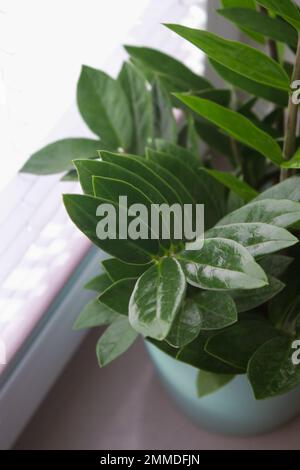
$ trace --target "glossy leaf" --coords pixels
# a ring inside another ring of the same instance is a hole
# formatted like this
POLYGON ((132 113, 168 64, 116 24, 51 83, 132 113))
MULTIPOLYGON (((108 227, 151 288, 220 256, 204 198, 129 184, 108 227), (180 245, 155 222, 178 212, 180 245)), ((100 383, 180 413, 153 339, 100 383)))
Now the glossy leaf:
POLYGON ((170 332, 167 338, 168 343, 173 346, 180 348, 191 342, 197 337, 201 330, 207 331, 224 328, 231 325, 237 321, 237 312, 235 304, 229 294, 218 292, 211 292, 208 291, 199 293, 185 301, 182 308, 176 318, 173 324, 170 332))
POLYGON ((197 389, 198 397, 201 398, 214 393, 219 390, 232 381, 235 377, 234 375, 216 374, 200 370, 197 376, 197 389))
POLYGON ((134 329, 143 335, 160 340, 165 339, 168 335, 173 322, 177 315, 181 306, 184 297, 186 286, 186 282, 184 274, 178 261, 173 258, 162 258, 157 264, 146 271, 139 279, 136 284, 130 300, 129 311, 129 319, 130 323, 134 329))
POLYGON ((118 78, 129 101, 133 123, 133 140, 131 148, 134 153, 141 155, 143 155, 145 147, 152 141, 154 133, 154 118, 151 98, 151 94, 147 88, 147 82, 141 73, 137 69, 135 66, 129 63, 124 63, 118 78))
POLYGON ((292 0, 257 0, 257 4, 258 3, 284 19, 291 24, 297 29, 300 30, 300 14, 299 10, 295 4, 292 0))
POLYGON ((185 91, 206 89, 211 87, 210 83, 205 79, 197 75, 176 59, 160 51, 151 48, 130 46, 124 46, 130 57, 138 60, 160 77, 171 79, 174 84, 174 87, 172 91, 180 90, 185 91))
POLYGON ((194 29, 179 25, 169 24, 167 27, 196 46, 208 55, 208 57, 218 62, 224 66, 250 79, 267 85, 272 87, 289 91, 290 85, 288 76, 282 67, 276 62, 258 50, 247 45, 220 37, 210 32, 194 29))
POLYGON ((204 245, 202 249, 196 252, 185 252, 181 254, 179 258, 185 272, 187 279, 190 284, 203 289, 212 290, 241 289, 253 289, 262 287, 268 283, 266 275, 260 267, 245 248, 234 241, 221 238, 216 238, 212 239, 205 239, 204 245))
POLYGON ((260 222, 285 228, 290 226, 300 220, 300 203, 284 199, 284 200, 278 199, 274 205, 274 200, 270 199, 262 199, 264 200, 255 201, 227 215, 220 221, 218 225, 226 225, 238 223, 243 223, 260 222))
POLYGON ((138 335, 131 327, 129 323, 127 318, 120 317, 115 320, 102 335, 97 344, 96 351, 98 360, 100 367, 103 367, 110 363, 130 348, 135 341, 138 335))
POLYGON ((186 191, 184 187, 180 188, 180 182, 173 177, 172 173, 161 170, 159 166, 138 157, 130 155, 123 155, 106 152, 101 152, 101 157, 105 162, 109 162, 119 166, 137 175, 157 189, 168 202, 170 204, 177 203, 181 203, 182 201, 178 193, 186 195, 186 191))
POLYGON ((244 246, 250 252, 253 257, 257 257, 276 252, 296 244, 298 243, 298 239, 285 229, 272 225, 261 223, 235 223, 237 224, 221 225, 210 230, 206 233, 206 237, 213 238, 227 238, 235 241, 244 246))
POLYGON ((130 171, 114 163, 103 161, 96 161, 76 160, 74 163, 77 169, 80 183, 85 194, 94 195, 93 181, 93 177, 103 177, 115 179, 126 182, 130 184, 146 194, 153 203, 166 203, 167 201, 157 189, 145 179, 132 171, 130 171))
POLYGON ((257 191, 245 182, 238 178, 234 175, 228 172, 223 172, 216 170, 206 170, 210 175, 229 189, 236 193, 240 197, 247 202, 251 201, 253 199, 258 195, 257 191))
POLYGON ((225 67, 219 63, 211 59, 209 61, 215 70, 220 76, 222 79, 236 87, 247 92, 256 97, 259 97, 283 107, 287 106, 288 100, 288 93, 285 91, 276 89, 271 87, 266 84, 262 84, 248 78, 230 69, 225 67))
POLYGON ((292 356, 294 352, 292 348, 291 340, 287 337, 279 337, 272 339, 264 344, 258 349, 249 362, 248 371, 248 377, 252 386, 256 399, 264 399, 279 395, 284 394, 291 390, 300 384, 300 365, 294 365, 292 361, 292 356))
POLYGON ((115 312, 102 303, 98 299, 94 299, 86 305, 76 321, 73 328, 76 330, 86 329, 99 326, 108 325, 114 321, 117 316, 116 312, 115 312))
POLYGON ((140 265, 136 264, 132 264, 126 263, 118 259, 114 258, 103 260, 102 264, 108 275, 114 282, 124 279, 136 279, 142 275, 149 267, 149 264, 140 265))
POLYGON ((245 373, 244 369, 237 367, 232 366, 218 359, 206 352, 205 345, 209 338, 215 333, 209 332, 201 332, 198 336, 193 342, 182 348, 177 352, 176 358, 180 361, 190 365, 196 368, 209 372, 220 374, 243 374, 245 373))
POLYGON ((279 280, 273 277, 269 276, 268 279, 269 284, 266 286, 258 289, 254 289, 245 291, 233 291, 232 296, 235 302, 237 309, 239 313, 246 312, 254 309, 264 304, 275 297, 285 288, 285 284, 279 280))
POLYGON ((276 185, 272 186, 268 189, 260 194, 255 200, 274 199, 286 199, 297 202, 300 202, 300 176, 294 176, 276 185))
POLYGON ((161 139, 156 139, 156 147, 159 152, 165 153, 174 156, 193 168, 198 168, 200 165, 200 159, 196 157, 193 153, 181 146, 174 144, 168 142, 161 139))
POLYGON ((133 279, 124 279, 114 283, 99 296, 99 301, 115 312, 119 314, 127 316, 130 297, 135 285, 136 281, 133 279))
MULTIPOLYGON (((173 233, 173 225, 166 223, 157 206, 153 204, 151 200, 140 190, 125 181, 122 181, 110 178, 98 177, 93 177, 93 184, 95 196, 115 203, 119 205, 119 209, 125 213, 120 216, 124 218, 127 213, 127 223, 133 220, 132 217, 136 218, 136 216, 139 215, 137 226, 140 238, 148 241, 147 245, 149 250, 154 254, 158 254, 160 249, 159 244, 169 248, 171 239, 162 239, 162 230, 164 225, 167 234, 170 230, 170 238, 173 233), (146 217, 140 213, 140 209, 137 209, 137 215, 133 215, 130 212, 130 208, 136 204, 142 205, 142 206, 146 211, 146 217), (156 219, 160 221, 159 227, 155 228, 151 223, 152 217, 156 215, 156 219), (127 197, 126 205, 119 204, 119 197, 127 197)), ((126 234, 129 233, 130 225, 126 230, 126 234)), ((128 234, 128 240, 130 237, 128 234)))
POLYGON ((131 114, 128 100, 119 82, 114 80, 102 71, 94 69, 90 67, 84 66, 79 79, 77 91, 77 101, 80 112, 83 118, 91 130, 98 135, 109 145, 115 149, 120 147, 124 149, 130 148, 132 140, 133 127, 131 114))
POLYGON ((257 11, 244 8, 228 8, 230 9, 219 10, 218 12, 227 19, 233 22, 239 26, 255 32, 259 33, 276 41, 286 43, 294 48, 298 47, 297 46, 298 39, 296 30, 288 24, 275 18, 262 14, 257 11))
POLYGON ((188 189, 190 196, 188 203, 193 204, 196 202, 200 204, 204 204, 205 210, 204 214, 206 227, 211 227, 221 218, 224 211, 223 201, 224 197, 223 188, 209 175, 204 172, 193 169, 188 166, 181 160, 175 156, 168 154, 156 151, 152 149, 147 149, 147 156, 150 160, 155 162, 168 171, 173 173, 177 179, 181 181, 184 186, 188 189))
POLYGON ((97 157, 97 150, 108 147, 101 141, 88 139, 74 138, 72 139, 66 139, 58 141, 48 145, 32 155, 22 168, 21 172, 36 174, 40 175, 53 174, 71 170, 73 167, 72 160, 77 158, 88 159, 97 157))
POLYGON ((209 101, 198 98, 193 96, 176 94, 176 96, 189 106, 189 107, 202 116, 222 129, 231 136, 240 142, 256 150, 274 163, 280 165, 283 160, 281 149, 275 140, 269 135, 257 127, 248 119, 236 112, 209 101))
MULTIPOLYGON (((107 239, 103 240, 98 238, 96 230, 97 230, 97 225, 100 219, 96 215, 97 209, 101 203, 107 203, 107 201, 88 196, 71 194, 69 195, 64 195, 64 203, 69 216, 76 226, 97 246, 107 253, 129 263, 143 264, 151 261, 152 255, 147 248, 149 240, 129 240, 107 239)), ((116 210, 116 218, 118 221, 118 207, 114 206, 116 210)))
POLYGON ((112 283, 110 278, 109 277, 106 273, 104 273, 98 276, 97 276, 92 279, 85 285, 85 289, 91 290, 96 292, 101 293, 108 288, 111 284, 112 283))
POLYGON ((279 332, 269 323, 263 320, 249 319, 241 320, 235 325, 211 337, 206 344, 206 350, 208 353, 230 365, 244 369, 246 369, 250 359, 258 348, 263 344, 272 338, 279 336, 279 332))
POLYGON ((197 179, 197 176, 192 168, 191 168, 183 161, 177 157, 163 152, 159 152, 153 149, 148 148, 146 152, 146 157, 151 161, 153 161, 171 173, 173 173, 177 179, 181 181, 184 186, 188 191, 190 195, 190 202, 195 203, 199 194, 199 183, 197 179))

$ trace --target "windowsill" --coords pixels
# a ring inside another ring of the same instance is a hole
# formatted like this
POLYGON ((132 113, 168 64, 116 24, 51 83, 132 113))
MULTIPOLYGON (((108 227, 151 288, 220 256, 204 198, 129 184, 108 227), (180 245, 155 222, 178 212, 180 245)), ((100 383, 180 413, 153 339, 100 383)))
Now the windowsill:
POLYGON ((15 449, 62 449, 131 450, 139 449, 158 450, 214 450, 219 449, 246 450, 299 450, 300 417, 278 431, 266 435, 248 438, 236 438, 210 434, 189 421, 171 401, 169 396, 160 383, 141 341, 134 345, 126 354, 104 369, 98 368, 95 352, 95 345, 99 335, 99 330, 89 335, 70 362, 36 414, 16 443, 15 449))

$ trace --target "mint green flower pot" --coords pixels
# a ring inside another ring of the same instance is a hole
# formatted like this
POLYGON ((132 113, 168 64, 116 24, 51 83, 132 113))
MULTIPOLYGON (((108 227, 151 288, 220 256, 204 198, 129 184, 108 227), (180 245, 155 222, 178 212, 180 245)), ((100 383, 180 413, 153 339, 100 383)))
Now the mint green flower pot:
POLYGON ((198 398, 196 388, 197 370, 191 366, 178 362, 151 344, 146 343, 146 347, 162 381, 179 407, 194 421, 200 426, 214 432, 230 435, 243 436, 257 435, 272 431, 286 423, 300 414, 300 387, 284 395, 270 399, 259 401, 255 400, 252 390, 245 376, 238 376, 231 382, 218 391, 206 397, 198 398))

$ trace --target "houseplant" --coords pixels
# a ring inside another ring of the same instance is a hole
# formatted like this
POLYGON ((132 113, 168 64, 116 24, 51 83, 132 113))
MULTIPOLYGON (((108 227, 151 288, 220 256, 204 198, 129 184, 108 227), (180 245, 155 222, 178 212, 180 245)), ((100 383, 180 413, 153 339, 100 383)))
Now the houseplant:
POLYGON ((84 310, 76 322, 75 328, 108 326, 96 346, 100 366, 106 365, 130 347, 139 335, 145 337, 151 354, 165 380, 186 409, 208 425, 238 433, 262 432, 282 423, 300 410, 300 370, 294 355, 300 333, 299 267, 300 179, 296 172, 300 167, 297 130, 297 82, 300 78, 300 48, 298 38, 300 27, 300 12, 292 0, 237 1, 223 0, 220 14, 234 23, 259 44, 259 48, 221 38, 210 32, 200 31, 177 25, 166 26, 205 52, 212 66, 228 85, 223 89, 216 89, 205 79, 196 75, 176 60, 149 48, 127 47, 131 62, 124 64, 117 81, 98 71, 84 66, 78 85, 78 107, 85 121, 100 140, 74 139, 52 144, 34 155, 22 170, 37 173, 67 172, 64 179, 79 178, 84 195, 64 195, 64 203, 71 219, 93 243, 113 257, 103 261, 104 272, 86 286, 97 292, 97 297, 84 310), (203 204, 205 209, 205 240, 201 250, 185 251, 185 240, 122 239, 99 239, 96 229, 100 219, 96 214, 100 204, 112 204, 118 216, 123 210, 119 196, 126 196, 130 204, 143 204, 147 209, 153 204, 203 204), (286 63, 284 50, 288 48, 294 60, 286 63), (199 139, 207 144, 207 150, 199 152, 199 139), (180 119, 175 120, 172 108, 180 109, 180 119), (226 161, 228 171, 220 171, 220 162, 226 161), (257 112, 259 102, 264 102, 264 112, 257 112), (277 406, 277 418, 269 414, 277 406), (290 93, 292 83, 295 93, 290 93))

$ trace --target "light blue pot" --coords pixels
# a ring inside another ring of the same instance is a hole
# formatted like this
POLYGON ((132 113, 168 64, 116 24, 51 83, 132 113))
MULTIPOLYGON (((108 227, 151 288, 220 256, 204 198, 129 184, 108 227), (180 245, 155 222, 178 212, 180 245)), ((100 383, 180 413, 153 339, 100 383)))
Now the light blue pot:
POLYGON ((198 399, 196 388, 196 382, 197 370, 170 357, 151 344, 146 343, 146 347, 153 361, 162 381, 180 408, 194 421, 202 427, 217 433, 239 436, 257 435, 269 432, 285 424, 300 413, 300 387, 282 396, 260 401, 255 400, 252 390, 245 376, 239 376, 221 389, 211 395, 198 399))

